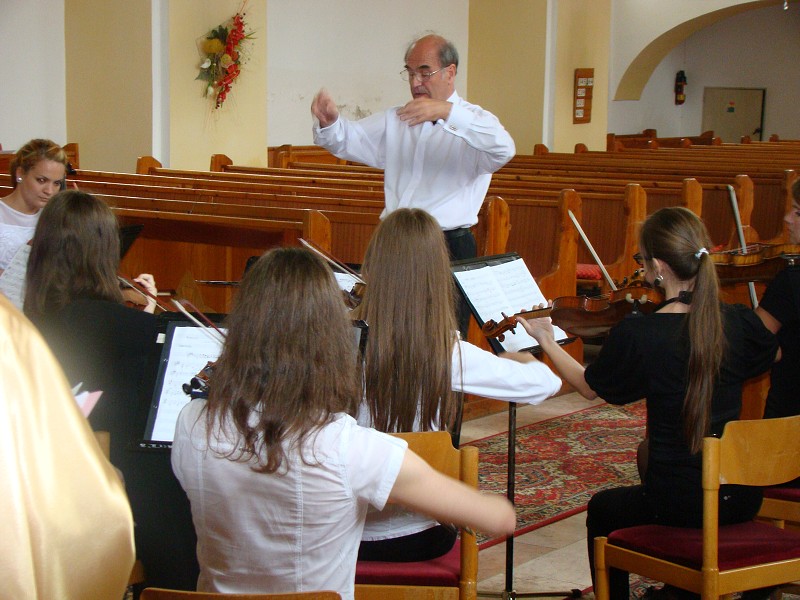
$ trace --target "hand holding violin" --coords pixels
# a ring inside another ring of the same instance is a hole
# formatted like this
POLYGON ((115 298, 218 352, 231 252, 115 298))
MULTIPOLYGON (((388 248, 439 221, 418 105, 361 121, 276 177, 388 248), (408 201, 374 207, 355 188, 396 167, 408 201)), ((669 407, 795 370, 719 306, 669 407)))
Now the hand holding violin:
MULTIPOLYGON (((549 342, 555 342, 552 320, 549 316, 529 319, 517 316, 515 321, 522 325, 526 332, 537 341, 540 346, 542 346, 549 342)), ((533 309, 542 309, 552 305, 550 301, 547 306, 543 304, 538 305, 533 309)))

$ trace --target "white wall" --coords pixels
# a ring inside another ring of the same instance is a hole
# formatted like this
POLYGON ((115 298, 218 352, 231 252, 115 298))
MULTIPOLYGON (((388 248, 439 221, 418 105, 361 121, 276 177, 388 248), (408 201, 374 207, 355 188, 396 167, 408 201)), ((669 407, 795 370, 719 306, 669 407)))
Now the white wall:
POLYGON ((776 5, 749 11, 720 21, 692 35, 668 54, 655 70, 643 91, 639 101, 609 101, 608 131, 616 133, 632 133, 655 127, 661 136, 697 135, 701 132, 703 87, 762 87, 767 89, 764 127, 765 139, 774 132, 786 139, 800 139, 800 116, 797 110, 800 94, 800 4, 792 3, 787 11, 776 5), (688 79, 686 103, 680 107, 674 104, 674 79, 678 70, 684 70, 688 79))
POLYGON ((337 0, 333 3, 314 0, 268 0, 267 24, 268 64, 267 83, 268 145, 312 143, 310 105, 314 95, 321 87, 327 88, 345 117, 360 118, 394 105, 410 101, 408 84, 400 78, 404 53, 409 42, 427 30, 432 30, 453 41, 459 51, 460 63, 456 85, 460 94, 466 95, 468 19, 469 0, 407 0, 400 2, 393 0, 337 0))
POLYGON ((692 72, 687 71, 687 77, 692 77, 697 83, 692 90, 691 114, 686 125, 696 132, 701 127, 703 86, 719 87, 766 88, 764 114, 764 140, 773 132, 786 139, 800 139, 800 21, 800 4, 793 4, 785 12, 780 5, 753 11, 725 20, 694 35, 686 41, 686 56, 692 72))
POLYGON ((5 150, 15 150, 33 138, 47 138, 61 144, 71 141, 66 139, 66 120, 64 6, 64 0, 0 0, 0 37, 3 47, 2 59, 0 59, 0 142, 5 150))

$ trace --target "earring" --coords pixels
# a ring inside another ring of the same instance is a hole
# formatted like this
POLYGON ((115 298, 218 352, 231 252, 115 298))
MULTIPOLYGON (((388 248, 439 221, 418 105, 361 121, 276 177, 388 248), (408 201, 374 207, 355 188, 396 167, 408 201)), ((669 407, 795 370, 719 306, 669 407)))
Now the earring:
POLYGON ((16 178, 17 182, 21 182, 22 180, 22 178, 20 177, 18 177, 16 178))
POLYGON ((663 285, 663 281, 664 281, 663 275, 659 274, 654 278, 654 285, 661 287, 663 285))

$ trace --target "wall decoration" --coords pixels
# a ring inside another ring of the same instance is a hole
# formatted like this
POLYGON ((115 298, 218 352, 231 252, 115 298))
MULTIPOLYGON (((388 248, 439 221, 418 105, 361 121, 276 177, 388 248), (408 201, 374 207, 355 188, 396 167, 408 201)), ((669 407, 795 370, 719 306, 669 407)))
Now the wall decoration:
POLYGON ((231 90, 233 84, 241 74, 241 65, 247 60, 247 41, 253 38, 254 31, 246 31, 245 14, 246 2, 244 2, 238 11, 226 22, 209 31, 206 35, 197 40, 197 45, 202 61, 199 67, 199 74, 195 79, 205 81, 205 86, 203 95, 214 99, 214 109, 220 109, 231 90))

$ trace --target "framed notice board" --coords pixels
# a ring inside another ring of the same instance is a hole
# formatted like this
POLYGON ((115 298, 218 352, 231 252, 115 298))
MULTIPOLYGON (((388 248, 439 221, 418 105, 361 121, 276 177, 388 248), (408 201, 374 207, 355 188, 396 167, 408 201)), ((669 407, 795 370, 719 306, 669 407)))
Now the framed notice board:
POLYGON ((591 120, 592 96, 594 80, 594 68, 581 68, 575 69, 574 82, 573 115, 573 124, 589 123, 591 120))

